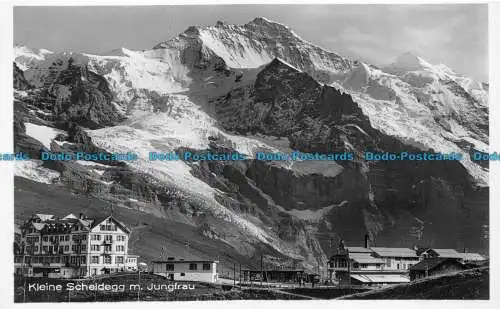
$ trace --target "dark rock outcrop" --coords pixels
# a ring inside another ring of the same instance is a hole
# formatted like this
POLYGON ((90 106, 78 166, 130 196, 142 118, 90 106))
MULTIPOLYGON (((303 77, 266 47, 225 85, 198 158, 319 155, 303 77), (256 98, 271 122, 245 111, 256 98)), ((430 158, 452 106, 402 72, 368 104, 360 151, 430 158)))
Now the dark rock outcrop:
POLYGON ((57 122, 61 124, 66 124, 69 122, 75 122, 82 126, 95 129, 116 124, 124 119, 124 118, 117 110, 112 103, 113 95, 109 88, 108 82, 101 76, 89 70, 86 65, 72 65, 72 61, 68 61, 68 67, 58 71, 50 81, 45 82, 51 85, 45 89, 47 96, 52 97, 54 101, 53 112, 57 122))
POLYGON ((22 70, 18 67, 16 63, 14 61, 13 66, 13 71, 14 79, 13 84, 14 82, 14 88, 20 90, 28 90, 32 88, 32 87, 26 79, 22 70))

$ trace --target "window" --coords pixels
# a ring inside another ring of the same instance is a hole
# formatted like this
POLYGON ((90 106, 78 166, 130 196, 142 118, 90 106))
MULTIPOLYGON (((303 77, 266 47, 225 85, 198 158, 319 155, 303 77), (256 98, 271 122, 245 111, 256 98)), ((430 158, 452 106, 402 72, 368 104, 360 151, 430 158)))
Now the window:
POLYGON ((124 252, 125 246, 121 245, 117 245, 116 247, 116 251, 119 252, 124 252))
POLYGON ((92 256, 91 259, 91 263, 94 264, 99 264, 99 256, 92 256))
POLYGON ((103 246, 104 248, 104 252, 108 252, 112 251, 112 246, 110 245, 105 245, 103 246))
POLYGON ((100 230, 103 231, 105 230, 105 225, 100 225, 100 230))
POLYGON ((166 264, 166 270, 169 271, 174 271, 174 264, 166 264))
POLYGON ((59 241, 64 241, 64 237, 65 238, 62 234, 59 238, 59 241))
POLYGON ((75 245, 72 245, 72 249, 71 250, 75 252, 77 251, 77 247, 79 246, 75 245))
POLYGON ((117 256, 116 259, 116 264, 123 264, 123 257, 121 256, 117 256))
POLYGON ((91 235, 91 240, 101 240, 101 235, 91 235))
POLYGON ((81 255, 80 260, 82 264, 86 264, 86 256, 82 256, 81 255))
POLYGON ((43 241, 47 242, 48 240, 48 236, 44 236, 43 239, 43 241))
POLYGON ((112 263, 112 259, 111 256, 104 256, 104 260, 103 263, 106 264, 110 264, 112 263))
POLYGON ((397 264, 397 268, 399 271, 400 267, 400 264, 397 264))
POLYGON ((117 235, 117 241, 125 241, 125 236, 123 235, 117 235))
POLYGON ((183 277, 185 276, 185 273, 181 273, 180 276, 183 277))
POLYGON ((48 246, 43 246, 43 251, 47 252, 46 251, 48 250, 48 246))
POLYGON ((100 246, 98 245, 91 245, 91 251, 100 251, 100 246))
POLYGON ((69 241, 69 235, 66 235, 65 237, 65 241, 69 241))
POLYGON ((210 263, 203 263, 203 270, 210 270, 211 268, 211 267, 210 263))
POLYGON ((112 241, 113 240, 113 236, 111 235, 105 235, 105 236, 104 240, 107 241, 112 241))
POLYGON ((87 238, 87 235, 83 234, 82 236, 81 234, 81 239, 84 240, 88 239, 87 238))
POLYGON ((388 258, 386 260, 386 265, 387 267, 391 267, 391 260, 392 259, 388 258))
POLYGON ((87 248, 86 245, 82 245, 81 247, 82 251, 86 251, 87 248))
POLYGON ((39 246, 35 246, 34 249, 35 252, 38 252, 39 250, 39 246))
POLYGON ((189 266, 189 270, 197 270, 197 264, 195 263, 190 263, 189 266))

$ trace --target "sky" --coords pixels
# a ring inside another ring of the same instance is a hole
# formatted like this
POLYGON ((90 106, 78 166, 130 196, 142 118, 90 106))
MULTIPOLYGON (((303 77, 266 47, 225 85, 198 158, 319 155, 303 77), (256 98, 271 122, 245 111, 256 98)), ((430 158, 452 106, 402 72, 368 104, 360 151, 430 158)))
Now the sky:
POLYGON ((103 54, 120 47, 136 50, 150 49, 158 43, 174 37, 192 25, 215 25, 217 20, 243 25, 259 15, 287 25, 305 40, 342 55, 380 66, 386 65, 394 61, 396 57, 406 52, 411 52, 434 64, 444 64, 456 71, 482 81, 488 81, 488 9, 486 4, 367 5, 351 5, 329 4, 324 5, 218 5, 174 6, 120 6, 107 7, 101 6, 33 7, 19 6, 14 8, 14 43, 34 48, 43 48, 55 51, 74 51, 103 54))

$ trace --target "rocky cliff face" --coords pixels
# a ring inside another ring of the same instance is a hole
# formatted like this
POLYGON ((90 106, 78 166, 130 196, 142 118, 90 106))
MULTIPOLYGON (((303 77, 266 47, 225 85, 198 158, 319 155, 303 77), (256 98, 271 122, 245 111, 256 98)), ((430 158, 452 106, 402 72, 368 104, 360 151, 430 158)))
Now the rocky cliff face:
POLYGON ((23 90, 27 90, 31 88, 31 86, 27 80, 25 78, 22 70, 18 67, 16 63, 13 64, 14 76, 14 89, 23 90))
MULTIPOLYGON (((81 54, 45 54, 42 59, 26 61, 26 50, 17 61, 28 69, 23 73, 36 88, 26 94, 16 93, 16 145, 35 154, 42 146, 53 151, 136 152, 139 160, 118 163, 100 162, 68 162, 36 165, 38 176, 47 169, 59 173, 57 180, 72 190, 126 208, 151 214, 170 224, 180 222, 193 228, 193 238, 202 237, 215 246, 228 249, 235 258, 259 256, 263 252, 270 257, 291 258, 309 267, 327 258, 330 238, 341 238, 356 246, 367 232, 381 246, 410 246, 416 244, 484 250, 488 247, 484 236, 488 221, 487 166, 482 166, 467 158, 459 162, 405 161, 362 161, 364 151, 469 151, 487 146, 487 96, 483 86, 473 86, 470 81, 448 69, 406 56, 385 71, 326 51, 303 40, 287 27, 263 18, 258 18, 243 26, 220 23, 213 27, 191 27, 175 38, 142 52, 121 49, 108 56, 81 54), (354 154, 353 161, 261 161, 251 159, 258 151, 273 152, 299 151, 303 153, 350 152, 354 154), (248 155, 249 161, 152 161, 147 158, 150 151, 183 153, 238 152, 248 155)), ((174 233, 168 237, 185 237, 174 233)))

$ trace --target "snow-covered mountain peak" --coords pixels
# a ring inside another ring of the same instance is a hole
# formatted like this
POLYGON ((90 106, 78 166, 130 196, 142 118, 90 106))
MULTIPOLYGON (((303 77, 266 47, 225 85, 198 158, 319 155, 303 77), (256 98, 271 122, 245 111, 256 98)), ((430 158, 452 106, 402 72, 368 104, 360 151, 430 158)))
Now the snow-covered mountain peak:
POLYGON ((457 77, 465 77, 458 73, 457 73, 445 65, 443 64, 432 64, 426 60, 421 57, 409 52, 407 52, 397 57, 395 61, 391 64, 384 68, 384 71, 397 75, 403 75, 407 73, 417 72, 424 73, 429 73, 433 74, 437 78, 444 79, 449 78, 454 79, 457 77))
POLYGON ((156 45, 153 49, 168 49, 173 48, 185 50, 201 50, 206 54, 215 55, 223 60, 229 68, 257 68, 268 63, 277 57, 306 72, 325 83, 341 79, 338 75, 343 75, 351 69, 352 61, 339 55, 321 48, 302 39, 287 26, 262 17, 258 17, 243 25, 237 25, 218 21, 215 26, 192 26, 174 38, 156 45))
POLYGON ((26 46, 16 45, 18 46, 14 46, 14 58, 16 63, 20 69, 24 71, 30 67, 33 63, 44 60, 47 55, 53 54, 53 52, 49 50, 45 49, 33 49, 26 46))
POLYGON ((385 70, 391 73, 397 74, 403 74, 407 72, 424 70, 433 67, 432 65, 421 57, 409 52, 407 52, 399 56, 398 56, 394 62, 385 68, 385 70))

